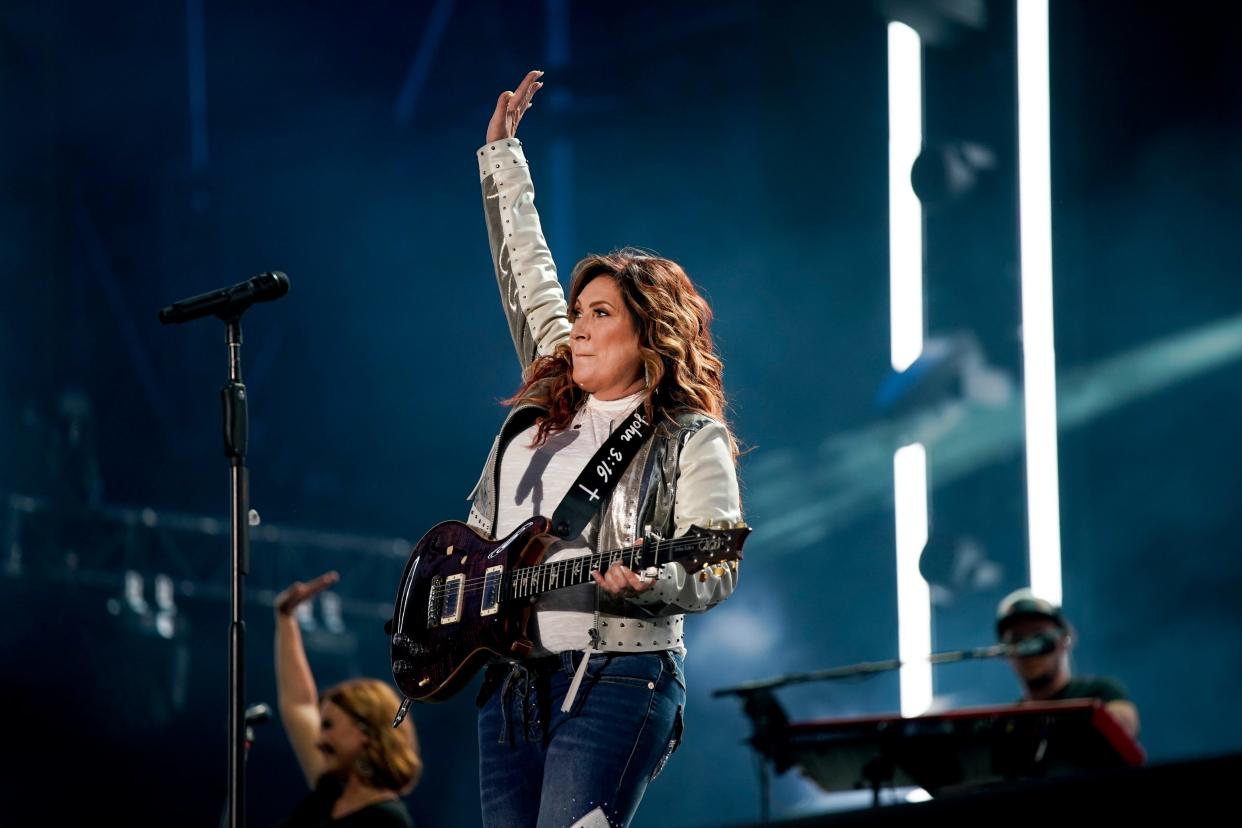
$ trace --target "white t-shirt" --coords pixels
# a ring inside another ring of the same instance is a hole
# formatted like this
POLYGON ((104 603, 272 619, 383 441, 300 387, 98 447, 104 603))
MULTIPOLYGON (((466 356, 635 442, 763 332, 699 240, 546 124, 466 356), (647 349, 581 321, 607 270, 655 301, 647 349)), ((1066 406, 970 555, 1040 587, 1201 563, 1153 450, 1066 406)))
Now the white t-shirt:
MULTIPOLYGON (((621 399, 605 401, 589 396, 577 412, 568 428, 552 434, 543 446, 531 448, 538 426, 533 425, 514 437, 505 450, 500 464, 497 523, 493 535, 498 538, 504 537, 524 521, 536 515, 551 517, 575 480, 611 433, 640 403, 643 395, 641 391, 621 399)), ((595 604, 595 584, 589 583, 544 593, 535 604, 533 631, 537 654, 585 648, 589 642, 595 604)), ((559 540, 550 546, 545 560, 553 561, 588 554, 593 550, 598 533, 598 519, 596 515, 578 538, 569 541, 559 540)))

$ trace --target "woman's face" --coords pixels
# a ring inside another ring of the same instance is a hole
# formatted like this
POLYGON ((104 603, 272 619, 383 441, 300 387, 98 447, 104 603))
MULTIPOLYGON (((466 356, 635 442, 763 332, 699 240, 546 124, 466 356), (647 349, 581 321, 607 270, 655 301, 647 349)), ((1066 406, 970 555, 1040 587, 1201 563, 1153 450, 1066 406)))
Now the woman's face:
POLYGON ((367 736, 356 720, 340 707, 329 700, 323 700, 320 705, 321 715, 320 735, 316 745, 325 762, 324 772, 342 777, 350 772, 356 759, 363 755, 363 748, 367 741, 367 736))
POLYGON ((571 311, 571 347, 574 382, 584 390, 603 400, 619 399, 643 387, 643 368, 638 331, 615 279, 604 275, 591 280, 580 292, 571 311))

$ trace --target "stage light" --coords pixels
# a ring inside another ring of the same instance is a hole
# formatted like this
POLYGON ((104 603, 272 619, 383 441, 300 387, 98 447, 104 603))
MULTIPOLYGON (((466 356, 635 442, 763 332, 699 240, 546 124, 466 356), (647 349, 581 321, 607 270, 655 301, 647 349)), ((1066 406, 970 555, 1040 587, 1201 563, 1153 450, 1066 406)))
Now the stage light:
POLYGON ((932 666, 925 660, 931 651, 930 589, 920 571, 919 560, 928 538, 928 512, 927 459, 924 445, 914 442, 897 450, 893 462, 897 567, 899 657, 903 663, 900 674, 901 711, 903 716, 917 716, 929 708, 933 699, 932 666))
POLYGON ((1017 4, 1017 42, 1020 260, 1021 278, 1029 560, 1030 584, 1035 593, 1059 605, 1062 597, 1057 436, 1057 396, 1053 317, 1048 9, 1046 0, 1020 0, 1017 4))
POLYGON ((342 612, 341 598, 333 592, 324 592, 320 597, 320 604, 324 627, 329 632, 339 634, 345 632, 345 625, 342 612))
POLYGON ((175 603, 175 590, 173 580, 166 574, 156 574, 154 584, 155 603, 157 608, 154 619, 155 630, 162 637, 168 639, 173 638, 177 630, 177 609, 175 603))
POLYGON ((905 24, 894 22, 888 25, 889 186, 891 360, 895 371, 903 371, 919 357, 923 347, 923 268, 922 209, 911 183, 911 171, 922 145, 922 99, 921 44, 918 34, 905 24))

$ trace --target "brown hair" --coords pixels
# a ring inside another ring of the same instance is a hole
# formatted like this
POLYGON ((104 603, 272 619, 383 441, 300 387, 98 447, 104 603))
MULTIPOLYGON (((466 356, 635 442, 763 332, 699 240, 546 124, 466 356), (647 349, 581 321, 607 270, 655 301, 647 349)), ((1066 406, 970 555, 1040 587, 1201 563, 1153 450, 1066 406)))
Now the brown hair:
MULTIPOLYGON (((726 402, 722 382, 723 364, 718 355, 709 329, 713 312, 681 266, 673 261, 629 247, 603 255, 591 254, 574 266, 568 303, 571 310, 586 284, 603 275, 616 281, 639 335, 639 347, 648 383, 643 398, 644 413, 653 423, 657 414, 668 416, 686 411, 706 414, 726 425, 726 402)), ((586 394, 572 382, 572 357, 568 344, 562 343, 553 353, 536 359, 528 369, 522 385, 506 404, 532 403, 549 411, 539 422, 534 445, 542 445, 551 433, 566 429, 586 394)), ((738 450, 730 434, 730 443, 735 459, 738 450)))
POLYGON ((365 766, 370 773, 360 772, 373 787, 407 793, 417 784, 423 768, 417 737, 412 721, 407 717, 397 729, 390 724, 401 702, 392 687, 376 679, 362 678, 342 682, 324 693, 323 698, 338 706, 353 718, 368 736, 364 749, 365 766))

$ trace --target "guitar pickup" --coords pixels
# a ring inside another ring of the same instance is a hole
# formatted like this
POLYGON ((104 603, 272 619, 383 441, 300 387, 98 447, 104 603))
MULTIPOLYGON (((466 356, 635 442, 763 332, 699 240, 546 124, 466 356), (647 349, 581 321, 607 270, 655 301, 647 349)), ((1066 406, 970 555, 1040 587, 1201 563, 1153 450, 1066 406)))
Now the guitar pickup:
POLYGON ((459 573, 446 578, 440 593, 439 624, 453 624, 461 619, 463 596, 465 584, 465 573, 459 573))
POLYGON ((500 591, 504 570, 504 565, 490 567, 485 571, 482 598, 479 616, 488 616, 497 614, 500 601, 500 591))

